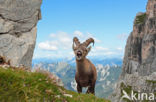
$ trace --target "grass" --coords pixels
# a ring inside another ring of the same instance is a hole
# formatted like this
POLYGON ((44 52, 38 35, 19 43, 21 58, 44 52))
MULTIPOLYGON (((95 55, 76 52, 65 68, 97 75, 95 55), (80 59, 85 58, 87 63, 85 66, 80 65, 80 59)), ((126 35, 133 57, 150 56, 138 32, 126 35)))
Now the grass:
MULTIPOLYGON (((130 86, 126 86, 123 82, 120 84, 121 92, 121 97, 124 95, 122 91, 124 90, 128 95, 130 95, 132 90, 132 87, 130 86)), ((124 97, 124 101, 128 102, 132 102, 131 101, 125 98, 124 97)))
POLYGON ((135 24, 143 24, 144 22, 146 17, 146 13, 143 13, 143 14, 136 17, 135 24))
POLYGON ((45 74, 38 72, 28 72, 24 70, 8 68, 9 69, 5 69, 0 67, 0 102, 110 102, 110 101, 100 98, 95 97, 94 95, 88 94, 79 94, 75 92, 67 90, 64 88, 57 85, 45 74), (64 94, 67 94, 72 95, 72 99, 71 97, 64 96, 64 94))
POLYGON ((156 81, 152 80, 146 80, 147 83, 151 83, 156 84, 156 81))

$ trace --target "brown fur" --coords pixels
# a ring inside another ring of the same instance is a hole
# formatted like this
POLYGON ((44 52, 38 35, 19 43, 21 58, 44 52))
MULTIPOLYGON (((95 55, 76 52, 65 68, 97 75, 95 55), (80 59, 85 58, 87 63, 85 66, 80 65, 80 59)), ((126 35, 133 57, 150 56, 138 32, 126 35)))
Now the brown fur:
POLYGON ((88 49, 88 45, 92 42, 94 43, 94 40, 91 38, 89 39, 85 42, 81 44, 76 37, 73 40, 73 49, 76 56, 76 68, 77 66, 75 78, 77 85, 77 90, 80 94, 82 91, 82 87, 88 87, 87 93, 91 93, 94 94, 95 90, 95 85, 97 77, 97 74, 95 66, 90 62, 92 61, 89 61, 86 57, 89 52, 91 48, 90 46, 88 49), (82 52, 82 57, 79 58, 78 55, 79 52, 81 54, 82 52), (75 42, 76 46, 74 46, 74 44, 75 42))

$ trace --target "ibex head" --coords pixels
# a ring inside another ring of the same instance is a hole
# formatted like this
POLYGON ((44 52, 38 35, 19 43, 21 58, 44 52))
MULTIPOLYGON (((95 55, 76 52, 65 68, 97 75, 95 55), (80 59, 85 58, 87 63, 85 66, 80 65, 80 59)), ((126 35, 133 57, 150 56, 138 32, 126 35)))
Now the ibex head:
POLYGON ((94 39, 93 38, 90 38, 87 40, 85 42, 81 43, 79 41, 78 38, 76 37, 73 38, 73 51, 74 51, 77 60, 81 60, 85 58, 91 49, 91 46, 89 46, 92 42, 94 46, 94 39), (88 46, 89 46, 89 47, 88 46))

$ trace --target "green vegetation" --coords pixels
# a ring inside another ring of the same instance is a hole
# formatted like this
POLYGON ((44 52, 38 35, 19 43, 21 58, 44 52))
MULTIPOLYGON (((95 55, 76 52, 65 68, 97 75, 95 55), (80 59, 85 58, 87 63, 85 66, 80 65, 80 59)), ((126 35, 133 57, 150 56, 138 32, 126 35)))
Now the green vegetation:
POLYGON ((146 80, 147 83, 151 83, 155 84, 156 82, 156 81, 152 80, 146 80))
POLYGON ((88 94, 79 94, 75 92, 69 91, 55 84, 53 80, 46 75, 47 74, 36 72, 29 72, 21 69, 17 69, 7 68, 9 69, 0 68, 0 102, 110 102, 110 101, 100 98, 95 97, 94 95, 88 94), (64 94, 68 94, 73 96, 71 97, 65 96, 64 94))
MULTIPOLYGON (((132 87, 130 86, 125 86, 123 83, 122 86, 122 90, 124 90, 127 94, 131 95, 130 94, 132 90, 132 87)), ((122 95, 124 94, 122 93, 121 91, 122 95)))
MULTIPOLYGON (((123 82, 120 84, 121 92, 121 97, 124 95, 122 91, 124 90, 126 93, 130 95, 132 88, 131 86, 126 86, 123 82)), ((127 99, 123 99, 127 102, 129 102, 131 101, 127 99)))
MULTIPOLYGON (((121 92, 121 98, 124 94, 123 93, 123 89, 129 96, 131 94, 132 88, 131 86, 126 86, 123 82, 120 84, 121 92)), ((124 98, 124 101, 128 102, 132 102, 129 100, 124 98)))
POLYGON ((146 13, 141 14, 143 15, 136 16, 135 24, 143 24, 146 18, 146 13))

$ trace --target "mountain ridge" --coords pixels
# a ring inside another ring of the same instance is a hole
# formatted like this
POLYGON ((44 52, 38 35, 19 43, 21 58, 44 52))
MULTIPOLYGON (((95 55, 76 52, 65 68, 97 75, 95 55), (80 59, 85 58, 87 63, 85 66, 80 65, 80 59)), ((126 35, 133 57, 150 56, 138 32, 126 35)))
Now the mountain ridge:
MULTIPOLYGON (((95 61, 91 61, 95 64, 97 70, 98 76, 96 84, 95 93, 96 96, 101 97, 105 97, 105 98, 109 96, 112 92, 117 79, 121 73, 121 65, 113 61, 117 60, 116 59, 110 60, 110 59, 105 61, 109 61, 110 65, 108 63, 102 62, 106 60, 98 61, 95 62, 96 59, 93 60, 95 61), (113 62, 113 65, 112 63, 113 62)), ((48 61, 49 62, 42 62, 34 65, 33 68, 39 68, 39 67, 49 71, 55 74, 56 75, 63 81, 65 88, 73 91, 77 91, 76 89, 75 74, 76 70, 76 66, 73 64, 67 63, 71 61, 52 62, 48 61)), ((118 61, 121 62, 122 62, 122 60, 118 61)))

